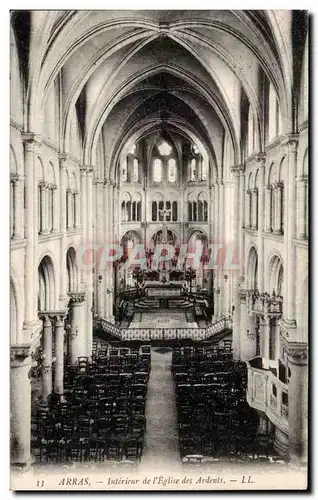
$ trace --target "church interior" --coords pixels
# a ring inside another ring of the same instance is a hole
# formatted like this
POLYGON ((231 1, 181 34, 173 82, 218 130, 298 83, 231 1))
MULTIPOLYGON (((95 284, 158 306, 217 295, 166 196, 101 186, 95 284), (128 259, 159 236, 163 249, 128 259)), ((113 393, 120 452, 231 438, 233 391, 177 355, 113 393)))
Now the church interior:
POLYGON ((161 466, 169 460, 172 468, 220 463, 261 463, 262 467, 307 467, 308 360, 308 13, 300 10, 246 10, 176 11, 157 10, 11 11, 10 28, 10 396, 11 465, 20 472, 46 465, 83 463, 161 466))

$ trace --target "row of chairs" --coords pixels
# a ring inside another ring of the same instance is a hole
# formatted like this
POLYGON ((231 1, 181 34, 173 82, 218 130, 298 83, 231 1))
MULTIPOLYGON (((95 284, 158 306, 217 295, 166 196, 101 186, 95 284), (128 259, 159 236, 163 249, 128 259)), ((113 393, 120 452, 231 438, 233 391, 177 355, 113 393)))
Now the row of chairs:
MULTIPOLYGON (((81 461, 100 460, 139 460, 142 452, 146 426, 145 409, 150 368, 150 355, 145 346, 142 352, 136 352, 134 363, 130 363, 132 371, 126 372, 125 368, 127 364, 118 364, 118 371, 92 373, 91 367, 110 366, 110 360, 115 359, 120 349, 120 345, 114 349, 108 346, 106 359, 103 350, 96 351, 92 360, 80 358, 76 367, 68 365, 65 371, 65 389, 63 399, 53 393, 50 397, 47 405, 39 407, 37 414, 37 422, 35 435, 33 439, 33 447, 38 451, 40 460, 49 461, 69 461, 75 459, 81 461)), ((131 357, 131 349, 124 348, 120 353, 120 358, 131 357)))
POLYGON ((247 376, 245 364, 235 361, 229 357, 229 353, 218 348, 218 358, 202 359, 207 354, 208 348, 190 346, 189 348, 177 349, 176 355, 173 355, 172 372, 175 384, 180 454, 182 459, 190 455, 195 455, 204 457, 229 456, 242 454, 244 450, 254 442, 257 425, 255 412, 250 410, 246 402, 246 392, 247 376))

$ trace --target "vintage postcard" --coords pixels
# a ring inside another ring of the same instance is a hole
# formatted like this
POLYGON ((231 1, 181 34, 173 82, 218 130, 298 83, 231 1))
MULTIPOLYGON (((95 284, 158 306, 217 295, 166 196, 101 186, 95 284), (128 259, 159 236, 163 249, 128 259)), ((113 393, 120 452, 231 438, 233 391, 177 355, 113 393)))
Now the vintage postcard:
POLYGON ((308 457, 308 155, 308 60, 309 18, 306 10, 11 10, 10 15, 10 467, 11 490, 198 491, 306 490, 308 457))

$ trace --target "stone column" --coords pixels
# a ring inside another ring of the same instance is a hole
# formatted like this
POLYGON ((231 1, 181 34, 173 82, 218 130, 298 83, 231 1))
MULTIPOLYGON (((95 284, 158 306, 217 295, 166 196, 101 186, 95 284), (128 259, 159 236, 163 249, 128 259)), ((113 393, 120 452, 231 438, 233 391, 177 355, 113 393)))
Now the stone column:
MULTIPOLYGON (((93 271, 94 261, 96 261, 95 254, 94 252, 92 262, 87 271, 87 306, 86 323, 87 345, 87 356, 91 357, 92 354, 93 336, 93 271)), ((87 239, 89 243, 94 243, 93 230, 93 167, 88 165, 87 170, 87 239)))
POLYGON ((85 292, 69 292, 70 299, 71 315, 71 327, 69 335, 70 337, 70 350, 71 364, 76 365, 79 357, 87 355, 87 350, 86 341, 87 343, 86 330, 87 326, 85 323, 85 292))
POLYGON ((14 228, 13 239, 18 240, 23 238, 23 230, 21 222, 21 217, 23 209, 22 204, 22 192, 23 184, 21 181, 21 177, 17 175, 12 175, 11 173, 10 179, 13 183, 14 195, 14 214, 10 214, 12 218, 14 215, 14 228))
MULTIPOLYGON (((219 227, 220 223, 219 216, 220 209, 219 204, 219 184, 220 183, 216 182, 215 189, 215 198, 214 202, 215 210, 215 233, 214 237, 217 244, 218 243, 219 237, 219 227)), ((217 293, 213 290, 214 312, 214 316, 217 316, 216 317, 220 314, 218 297, 217 293)), ((213 270, 214 276, 213 283, 214 281, 214 290, 218 289, 219 283, 219 275, 218 270, 217 268, 213 270)))
POLYGON ((42 182, 39 184, 40 192, 40 197, 39 201, 40 205, 40 213, 39 228, 38 226, 39 233, 43 233, 45 229, 45 209, 46 211, 45 202, 45 184, 46 183, 42 182))
POLYGON ((11 347, 10 358, 11 358, 10 373, 10 443, 11 465, 24 469, 30 467, 31 419, 31 387, 30 380, 31 358, 29 352, 29 346, 19 345, 11 347))
POLYGON ((255 316, 250 314, 248 307, 248 291, 243 289, 242 289, 240 293, 240 310, 241 314, 240 331, 240 355, 239 360, 246 361, 252 359, 256 354, 256 334, 253 321, 255 316))
POLYGON ((53 212, 53 223, 52 232, 56 233, 57 231, 58 233, 59 223, 59 215, 60 209, 58 201, 58 192, 56 184, 51 187, 53 194, 53 204, 52 208, 53 212))
POLYGON ((72 197, 72 191, 69 189, 67 189, 66 192, 67 214, 68 214, 67 221, 67 229, 71 229, 73 225, 73 216, 72 197))
POLYGON ((258 221, 258 276, 258 290, 260 293, 264 292, 264 240, 263 236, 264 226, 264 191, 265 169, 265 155, 258 155, 259 177, 259 197, 258 202, 259 206, 258 221))
POLYGON ((35 253, 37 246, 38 237, 35 223, 37 211, 37 204, 33 202, 37 199, 37 187, 35 184, 35 171, 34 164, 36 137, 35 134, 27 133, 22 136, 24 143, 24 156, 25 178, 25 198, 26 206, 25 229, 25 236, 27 240, 25 251, 24 281, 25 293, 25 305, 24 328, 27 329, 37 321, 37 296, 35 283, 37 279, 37 264, 35 258, 35 253))
POLYGON ((306 231, 306 212, 305 208, 306 204, 306 190, 307 178, 303 177, 297 178, 297 210, 298 216, 297 239, 306 239, 307 236, 306 231))
POLYGON ((64 325, 64 312, 56 312, 53 317, 55 321, 55 331, 54 329, 55 337, 54 347, 55 361, 54 384, 54 393, 62 395, 64 391, 64 332, 65 334, 64 325))
POLYGON ((251 227, 251 221, 250 204, 250 198, 251 194, 250 190, 246 190, 245 193, 245 228, 250 229, 251 227))
POLYGON ((42 191, 43 206, 42 204, 43 210, 42 215, 43 225, 43 229, 42 234, 48 234, 50 233, 49 220, 49 185, 45 183, 43 193, 42 191))
POLYGON ((281 203, 282 205, 282 183, 277 183, 275 187, 275 195, 276 199, 275 200, 275 220, 274 231, 272 231, 276 234, 282 234, 282 219, 281 214, 282 208, 281 203))
MULTIPOLYGON (((87 185, 86 167, 81 165, 80 170, 80 186, 81 194, 80 192, 81 200, 81 214, 82 220, 81 218, 82 234, 82 248, 84 249, 88 242, 87 239, 87 194, 86 183, 87 185)), ((86 279, 85 270, 82 265, 81 274, 81 278, 82 286, 84 289, 86 279)))
POLYGON ((59 301, 61 309, 65 309, 64 308, 68 300, 67 293, 67 278, 66 253, 66 249, 67 245, 66 240, 66 174, 66 168, 67 154, 59 154, 59 173, 60 181, 59 179, 60 187, 59 191, 60 219, 60 230, 61 234, 60 245, 60 294, 59 301))
POLYGON ((288 286, 285 287, 284 294, 284 304, 283 306, 285 327, 295 328, 295 299, 296 295, 295 282, 296 272, 295 274, 296 263, 295 259, 296 257, 294 241, 296 234, 295 235, 296 223, 296 201, 295 197, 296 193, 295 179, 296 175, 297 150, 298 136, 290 136, 282 143, 287 149, 287 168, 288 174, 285 188, 286 206, 286 225, 284 239, 284 275, 288 277, 288 286))
POLYGON ((264 196, 265 212, 264 231, 267 232, 271 232, 271 219, 270 215, 271 207, 271 187, 269 186, 265 186, 264 191, 264 196))
POLYGON ((42 396, 43 402, 47 402, 47 398, 52 392, 52 351, 53 347, 52 328, 52 323, 49 314, 46 314, 42 316, 44 320, 43 327, 43 348, 42 371, 42 396))
MULTIPOLYGON (((234 306, 235 308, 233 318, 233 342, 232 340, 233 355, 234 359, 239 359, 240 355, 240 319, 241 313, 240 292, 239 281, 236 276, 236 278, 234 281, 234 306)), ((233 235, 233 244, 236 245, 238 244, 240 227, 240 172, 239 167, 232 167, 231 171, 234 176, 234 210, 233 227, 232 231, 233 235)))
POLYGON ((239 239, 238 243, 239 245, 239 249, 240 277, 244 277, 244 266, 245 268, 244 261, 245 257, 244 246, 244 239, 245 235, 243 230, 244 226, 244 216, 245 202, 244 197, 245 175, 245 166, 240 164, 240 179, 239 188, 240 192, 239 195, 240 200, 239 211, 239 235, 238 233, 239 239))
POLYGON ((269 319, 267 316, 263 316, 265 317, 261 318, 260 325, 260 355, 264 358, 269 359, 269 340, 270 330, 269 319))
POLYGON ((80 210, 79 195, 79 191, 75 191, 74 194, 75 199, 74 203, 75 211, 75 216, 74 225, 76 229, 79 229, 80 227, 80 210))
POLYGON ((287 348, 288 354, 288 361, 291 372, 289 383, 288 396, 288 414, 289 436, 289 452, 291 464, 298 466, 307 464, 307 454, 308 440, 307 436, 308 428, 308 371, 307 348, 307 344, 294 343, 294 345, 289 344, 287 348))
POLYGON ((257 190, 256 188, 251 190, 252 202, 252 228, 253 230, 257 230, 258 216, 257 212, 258 204, 258 188, 257 190))
MULTIPOLYGON (((223 178, 219 182, 219 242, 224 245, 225 241, 224 240, 225 236, 224 217, 224 187, 223 178)), ((222 267, 219 265, 217 270, 218 274, 218 285, 220 288, 220 292, 217 296, 219 314, 223 314, 227 312, 225 309, 224 281, 224 276, 223 265, 222 267)))

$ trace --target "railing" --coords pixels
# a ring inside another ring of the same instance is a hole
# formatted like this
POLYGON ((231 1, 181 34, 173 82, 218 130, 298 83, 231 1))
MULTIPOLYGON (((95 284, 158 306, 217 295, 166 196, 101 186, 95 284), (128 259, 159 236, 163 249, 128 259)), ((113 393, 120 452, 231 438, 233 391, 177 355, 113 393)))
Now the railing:
POLYGON ((213 338, 213 336, 227 329, 232 329, 232 320, 229 318, 221 318, 207 328, 121 328, 103 319, 96 319, 94 323, 95 328, 98 328, 109 334, 116 336, 122 340, 179 340, 190 339, 199 341, 213 338))
POLYGON ((250 406, 265 413, 271 422, 282 431, 288 435, 288 386, 280 381, 270 370, 254 368, 247 361, 248 375, 247 401, 250 406))

